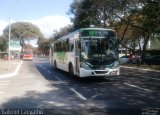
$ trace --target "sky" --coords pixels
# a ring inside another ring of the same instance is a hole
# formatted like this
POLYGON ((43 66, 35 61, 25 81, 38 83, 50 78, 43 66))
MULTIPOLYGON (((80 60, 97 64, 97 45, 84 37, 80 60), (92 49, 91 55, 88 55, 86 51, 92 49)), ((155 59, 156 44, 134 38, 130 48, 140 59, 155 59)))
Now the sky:
POLYGON ((45 37, 50 37, 56 29, 57 30, 58 30, 69 24, 71 24, 70 19, 70 17, 67 13, 70 7, 70 4, 74 1, 72 0, 0 0, 0 35, 2 35, 3 31, 3 30, 9 23, 9 16, 10 18, 11 23, 16 22, 24 21, 26 22, 30 22, 38 26, 45 37))

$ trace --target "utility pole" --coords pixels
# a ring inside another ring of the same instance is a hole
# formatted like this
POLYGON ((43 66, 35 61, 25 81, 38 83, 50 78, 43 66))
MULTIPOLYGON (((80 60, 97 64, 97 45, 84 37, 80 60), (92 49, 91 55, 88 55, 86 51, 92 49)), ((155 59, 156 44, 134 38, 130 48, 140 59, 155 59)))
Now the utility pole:
POLYGON ((18 0, 17 0, 10 10, 9 15, 9 30, 8 34, 9 32, 8 39, 8 71, 10 68, 10 59, 11 57, 10 46, 11 32, 11 11, 14 9, 12 8, 16 6, 16 4, 20 1, 18 0))

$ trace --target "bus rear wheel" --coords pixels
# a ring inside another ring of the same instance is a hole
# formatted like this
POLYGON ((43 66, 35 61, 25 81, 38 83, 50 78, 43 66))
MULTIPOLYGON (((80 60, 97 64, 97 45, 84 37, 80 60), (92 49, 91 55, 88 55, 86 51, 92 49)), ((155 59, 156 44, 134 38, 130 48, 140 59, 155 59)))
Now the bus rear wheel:
POLYGON ((54 62, 54 67, 55 71, 57 69, 57 65, 55 60, 54 62))
POLYGON ((69 67, 69 74, 72 79, 74 76, 73 66, 71 64, 69 67))

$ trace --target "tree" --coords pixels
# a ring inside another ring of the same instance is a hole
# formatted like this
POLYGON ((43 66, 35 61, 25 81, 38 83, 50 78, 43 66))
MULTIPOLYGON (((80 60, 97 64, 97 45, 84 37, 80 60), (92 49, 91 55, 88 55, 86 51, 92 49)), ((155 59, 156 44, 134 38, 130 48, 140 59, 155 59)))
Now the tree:
POLYGON ((130 11, 129 8, 131 8, 126 6, 130 5, 133 9, 134 4, 135 4, 134 0, 123 0, 125 1, 117 0, 74 0, 72 4, 70 5, 69 14, 70 15, 72 15, 72 21, 74 24, 74 28, 75 30, 81 28, 85 27, 89 27, 92 24, 96 26, 97 27, 114 27, 114 23, 117 22, 119 16, 120 18, 125 12, 130 11))
POLYGON ((146 51, 146 47, 148 43, 149 39, 152 39, 152 34, 154 33, 155 29, 159 28, 160 22, 160 1, 154 0, 147 0, 149 1, 145 2, 143 9, 140 11, 140 15, 143 15, 143 18, 140 24, 142 28, 144 35, 144 43, 143 48, 142 57, 143 61, 145 59, 146 51))
POLYGON ((144 43, 142 49, 142 56, 143 60, 145 60, 146 48, 149 40, 156 29, 159 28, 160 22, 160 1, 158 0, 74 0, 71 6, 69 11, 73 16, 72 20, 74 24, 74 29, 80 28, 83 27, 89 27, 89 24, 93 24, 97 26, 98 27, 108 27, 117 30, 121 42, 123 46, 131 49, 134 50, 135 46, 139 45, 140 47, 140 40, 143 39, 144 43), (128 43, 131 43, 129 48, 128 43))
POLYGON ((4 36, 0 36, 0 51, 3 51, 1 52, 6 51, 7 47, 7 42, 4 36))
POLYGON ((95 4, 95 0, 73 0, 75 1, 71 4, 69 12, 69 15, 74 15, 73 19, 72 17, 72 21, 74 24, 74 30, 76 30, 80 28, 90 27, 88 26, 92 25, 99 26, 99 22, 100 21, 96 20, 97 16, 97 12, 96 8, 97 9, 95 5, 93 4, 95 4))
MULTIPOLYGON (((44 37, 40 30, 37 26, 32 24, 33 23, 25 22, 18 22, 11 24, 11 39, 19 39, 21 37, 25 39, 29 39, 29 38, 33 39, 38 36, 39 39, 43 39, 44 37)), ((6 36, 8 36, 9 30, 9 26, 8 26, 3 30, 3 34, 6 36)))
POLYGON ((155 49, 153 50, 157 49, 160 50, 160 44, 159 46, 160 42, 157 38, 153 37, 151 40, 151 49, 155 49))
POLYGON ((38 51, 39 49, 39 53, 47 55, 49 55, 49 51, 51 43, 49 40, 45 39, 45 40, 40 42, 39 44, 38 51))
POLYGON ((53 34, 51 38, 50 39, 51 42, 53 42, 53 41, 58 39, 61 38, 61 37, 66 35, 73 31, 73 26, 71 25, 67 25, 69 26, 66 26, 60 29, 61 30, 54 33, 53 34))
MULTIPOLYGON (((142 33, 139 33, 139 35, 142 39, 143 38, 144 43, 142 49, 142 59, 143 63, 145 59, 147 45, 150 38, 151 40, 152 36, 153 32, 154 34, 155 29, 159 28, 160 22, 160 1, 154 0, 146 0, 148 1, 140 0, 136 0, 136 1, 132 3, 132 7, 130 6, 127 11, 127 14, 126 11, 124 10, 122 10, 125 11, 124 13, 124 16, 122 17, 119 16, 119 19, 123 22, 130 26, 136 28, 134 29, 140 30, 138 31, 142 33), (128 18, 123 18, 126 17, 128 18)), ((129 6, 127 3, 125 6, 129 6)))
MULTIPOLYGON (((29 41, 31 39, 37 39, 38 37, 38 43, 44 39, 44 35, 42 34, 40 30, 37 26, 32 24, 33 23, 25 22, 18 22, 11 24, 11 39, 15 39, 20 40, 20 44, 21 44, 23 50, 24 42, 25 41, 29 41)), ((3 35, 6 36, 7 39, 9 35, 9 24, 3 31, 3 35)))

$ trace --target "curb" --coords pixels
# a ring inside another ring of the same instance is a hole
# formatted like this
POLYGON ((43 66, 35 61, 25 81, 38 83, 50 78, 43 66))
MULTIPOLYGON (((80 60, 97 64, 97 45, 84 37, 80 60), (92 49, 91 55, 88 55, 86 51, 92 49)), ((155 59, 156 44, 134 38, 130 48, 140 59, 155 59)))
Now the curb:
POLYGON ((119 67, 130 69, 136 69, 144 71, 151 71, 156 72, 160 72, 159 70, 149 69, 140 68, 136 67, 123 66, 121 66, 119 67))
POLYGON ((1 75, 0 74, 0 79, 3 78, 13 77, 13 76, 17 75, 18 72, 23 62, 22 59, 13 73, 12 73, 1 75))

